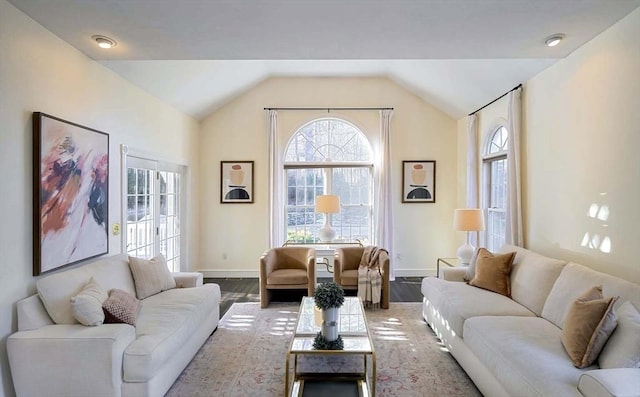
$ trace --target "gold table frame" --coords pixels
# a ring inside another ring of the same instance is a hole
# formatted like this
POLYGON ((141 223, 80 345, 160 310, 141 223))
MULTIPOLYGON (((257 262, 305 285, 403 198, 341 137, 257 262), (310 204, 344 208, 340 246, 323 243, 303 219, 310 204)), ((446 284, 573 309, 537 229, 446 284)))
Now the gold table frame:
POLYGON ((304 380, 357 381, 360 396, 375 396, 376 376, 376 356, 372 338, 367 324, 364 308, 360 299, 356 297, 346 297, 345 302, 340 309, 339 320, 339 334, 342 338, 344 343, 344 350, 317 350, 313 349, 314 338, 321 328, 317 323, 316 317, 320 314, 312 297, 303 297, 292 339, 286 355, 285 370, 285 396, 302 396, 304 380), (323 373, 298 372, 298 356, 303 355, 346 355, 363 355, 363 372, 335 373, 323 373), (293 357, 293 378, 290 379, 292 355, 293 357), (289 388, 290 382, 292 382, 290 394, 289 388), (372 372, 369 378, 369 368, 372 372), (369 360, 372 365, 367 365, 369 360))

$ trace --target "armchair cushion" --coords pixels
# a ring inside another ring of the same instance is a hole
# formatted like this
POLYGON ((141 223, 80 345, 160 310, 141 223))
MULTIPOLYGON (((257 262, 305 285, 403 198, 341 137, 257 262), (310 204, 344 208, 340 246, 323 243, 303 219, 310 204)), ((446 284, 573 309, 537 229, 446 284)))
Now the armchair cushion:
POLYGON ((278 269, 280 270, 275 270, 267 276, 267 284, 273 285, 282 284, 288 285, 305 284, 308 282, 308 279, 306 270, 300 269, 278 269))
POLYGON ((356 270, 343 270, 341 274, 340 283, 343 286, 350 286, 357 287, 358 285, 358 271, 356 270))

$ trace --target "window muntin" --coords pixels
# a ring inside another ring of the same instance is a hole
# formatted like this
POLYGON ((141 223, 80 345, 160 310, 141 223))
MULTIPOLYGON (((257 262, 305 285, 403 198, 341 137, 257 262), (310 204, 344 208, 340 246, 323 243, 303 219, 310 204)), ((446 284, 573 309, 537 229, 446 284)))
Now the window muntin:
POLYGON ((352 241, 356 239, 370 243, 372 236, 372 217, 373 165, 370 145, 362 132, 357 128, 344 120, 333 118, 323 118, 307 123, 296 132, 291 139, 285 152, 286 193, 287 240, 297 242, 318 242, 318 230, 323 226, 325 214, 315 213, 315 196, 322 194, 335 194, 340 197, 341 207, 340 213, 331 215, 332 226, 337 232, 336 241, 352 241))
POLYGON ((499 126, 492 133, 488 141, 483 159, 484 168, 483 173, 485 191, 484 200, 484 204, 487 220, 487 225, 485 234, 486 238, 486 247, 492 251, 498 250, 506 242, 506 217, 507 195, 507 154, 508 130, 503 126, 499 126))

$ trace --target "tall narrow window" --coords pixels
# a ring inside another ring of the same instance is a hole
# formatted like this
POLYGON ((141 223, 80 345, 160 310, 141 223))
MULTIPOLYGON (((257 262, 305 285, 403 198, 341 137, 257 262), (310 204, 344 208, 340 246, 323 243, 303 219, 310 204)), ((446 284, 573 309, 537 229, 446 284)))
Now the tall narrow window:
POLYGON ((487 222, 486 231, 486 247, 492 251, 498 250, 501 246, 505 244, 506 226, 507 184, 507 153, 508 131, 504 126, 499 126, 493 131, 488 140, 483 158, 483 179, 484 195, 483 206, 485 210, 487 222))
POLYGON ((148 258, 161 253, 167 261, 168 268, 172 271, 180 271, 182 246, 180 219, 181 212, 181 201, 182 167, 163 165, 157 162, 129 156, 127 160, 127 190, 126 251, 129 255, 148 258))
POLYGON ((286 200, 287 240, 294 242, 319 242, 319 230, 323 225, 324 214, 315 214, 315 197, 324 194, 339 195, 341 205, 340 212, 332 215, 332 225, 337 233, 336 241, 351 241, 359 240, 365 243, 370 243, 372 238, 373 186, 372 176, 373 164, 370 145, 363 133, 352 124, 338 118, 323 118, 309 122, 298 130, 290 140, 285 152, 284 165, 286 176, 286 200))

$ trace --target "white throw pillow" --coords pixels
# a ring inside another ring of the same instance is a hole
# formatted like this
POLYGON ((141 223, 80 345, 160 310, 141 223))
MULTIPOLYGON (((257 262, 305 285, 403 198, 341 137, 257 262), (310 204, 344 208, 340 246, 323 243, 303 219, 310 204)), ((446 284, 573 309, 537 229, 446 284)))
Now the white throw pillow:
POLYGON ((473 279, 475 277, 476 265, 478 254, 480 247, 476 247, 471 257, 467 268, 465 273, 464 280, 468 282, 469 281, 473 279))
POLYGON ((630 301, 625 302, 615 311, 618 322, 617 327, 609 339, 601 352, 598 360, 601 369, 622 368, 640 368, 640 313, 630 301))
POLYGON ((73 317, 80 323, 87 326, 94 326, 101 325, 104 321, 105 317, 102 307, 103 303, 108 297, 106 292, 92 277, 81 291, 76 295, 70 299, 73 317))
POLYGON ((171 289, 176 287, 176 283, 167 266, 166 261, 162 255, 160 255, 148 260, 129 256, 129 262, 135 285, 137 298, 142 299, 166 290, 171 289))

